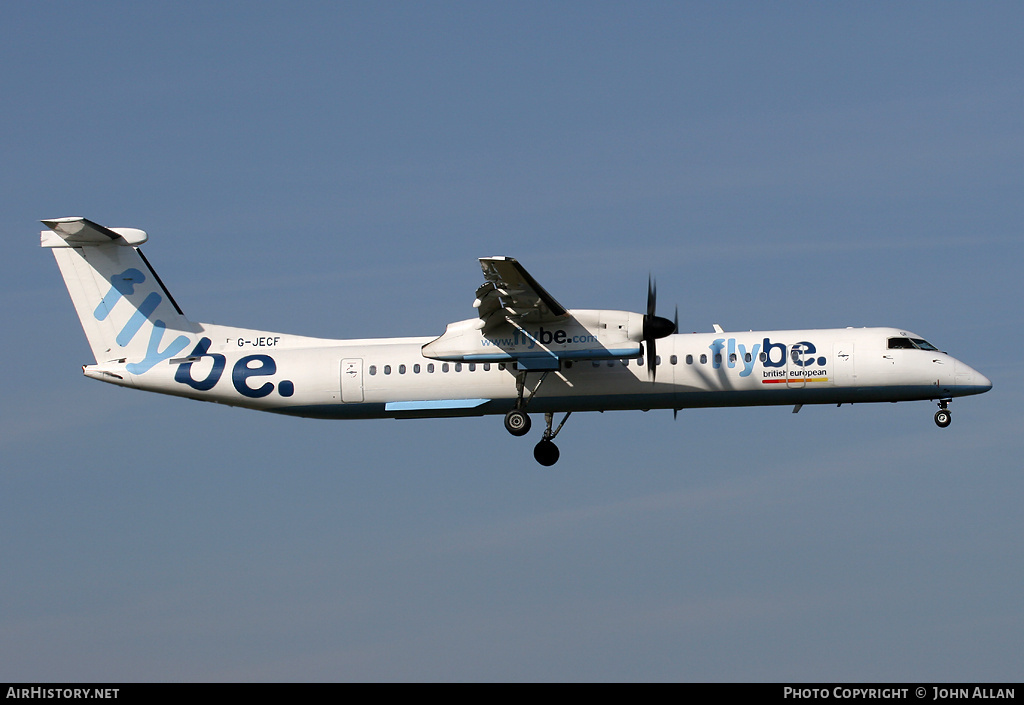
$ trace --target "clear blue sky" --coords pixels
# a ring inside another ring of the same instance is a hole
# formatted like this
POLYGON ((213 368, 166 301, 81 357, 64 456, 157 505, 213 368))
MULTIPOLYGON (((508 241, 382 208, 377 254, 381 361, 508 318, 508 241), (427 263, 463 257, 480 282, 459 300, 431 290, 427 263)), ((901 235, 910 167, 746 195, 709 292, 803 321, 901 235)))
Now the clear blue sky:
POLYGON ((339 3, 31 3, 7 5, 0 28, 2 296, 5 377, 0 413, 0 681, 181 680, 1020 680, 1024 636, 1022 290, 1024 159, 1024 7, 1019 3, 339 3), (82 377, 90 353, 51 256, 38 247, 38 219, 75 215, 150 232, 145 252, 193 319, 333 338, 440 334, 448 321, 470 317, 480 255, 514 255, 567 307, 643 309, 648 272, 656 274, 664 313, 678 303, 684 330, 895 325, 910 328, 990 376, 993 392, 953 403, 954 425, 937 430, 931 404, 753 409, 575 415, 558 438, 563 460, 546 470, 532 461, 532 440, 509 437, 499 419, 339 422, 292 419, 118 389, 82 377))

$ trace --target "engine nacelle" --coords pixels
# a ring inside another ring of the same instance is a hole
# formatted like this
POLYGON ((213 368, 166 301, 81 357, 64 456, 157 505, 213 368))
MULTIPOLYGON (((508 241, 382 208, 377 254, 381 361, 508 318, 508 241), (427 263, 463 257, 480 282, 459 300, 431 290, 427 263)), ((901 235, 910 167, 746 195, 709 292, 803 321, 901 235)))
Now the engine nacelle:
POLYGON ((562 360, 633 358, 642 355, 643 315, 624 311, 602 310, 568 311, 569 315, 552 323, 521 326, 508 321, 485 329, 481 319, 470 319, 449 324, 443 335, 423 346, 423 356, 439 360, 467 362, 497 362, 522 361, 531 369, 556 369, 562 360))

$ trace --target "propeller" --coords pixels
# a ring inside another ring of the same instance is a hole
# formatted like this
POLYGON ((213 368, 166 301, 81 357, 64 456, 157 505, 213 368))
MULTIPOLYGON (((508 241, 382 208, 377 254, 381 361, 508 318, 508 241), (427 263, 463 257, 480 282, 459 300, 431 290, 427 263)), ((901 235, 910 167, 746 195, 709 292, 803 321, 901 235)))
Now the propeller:
POLYGON ((647 356, 647 367, 650 379, 655 381, 657 359, 656 340, 678 332, 678 306, 676 309, 674 321, 656 315, 656 286, 649 275, 648 289, 647 312, 643 319, 643 340, 645 344, 645 352, 647 356))

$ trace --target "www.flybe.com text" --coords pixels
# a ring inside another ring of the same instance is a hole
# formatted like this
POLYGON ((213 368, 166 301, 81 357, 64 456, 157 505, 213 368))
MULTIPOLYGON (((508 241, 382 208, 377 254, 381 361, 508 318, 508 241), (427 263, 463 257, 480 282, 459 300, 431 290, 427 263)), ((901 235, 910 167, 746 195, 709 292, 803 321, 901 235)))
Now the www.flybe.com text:
POLYGON ((508 347, 525 345, 528 350, 533 348, 538 344, 546 346, 553 344, 559 345, 577 343, 591 343, 599 341, 597 336, 589 334, 579 335, 569 335, 566 331, 559 329, 550 331, 540 327, 537 331, 531 333, 525 330, 517 330, 512 336, 501 338, 481 338, 483 347, 508 347))

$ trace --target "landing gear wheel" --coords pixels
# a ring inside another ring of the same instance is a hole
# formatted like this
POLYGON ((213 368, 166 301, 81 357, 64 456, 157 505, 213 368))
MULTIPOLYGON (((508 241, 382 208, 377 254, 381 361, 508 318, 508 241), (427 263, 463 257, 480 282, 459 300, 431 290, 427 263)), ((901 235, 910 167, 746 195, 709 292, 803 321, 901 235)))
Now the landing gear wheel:
POLYGON ((951 422, 951 412, 946 409, 941 409, 935 413, 934 419, 937 426, 941 428, 945 428, 949 426, 951 422))
POLYGON ((514 436, 521 436, 525 435, 530 431, 531 425, 530 417, 525 413, 518 409, 513 409, 508 412, 505 417, 504 424, 507 431, 514 436))
POLYGON ((551 440, 542 440, 535 446, 534 455, 537 462, 544 466, 551 466, 555 464, 559 458, 560 453, 558 448, 551 440))

